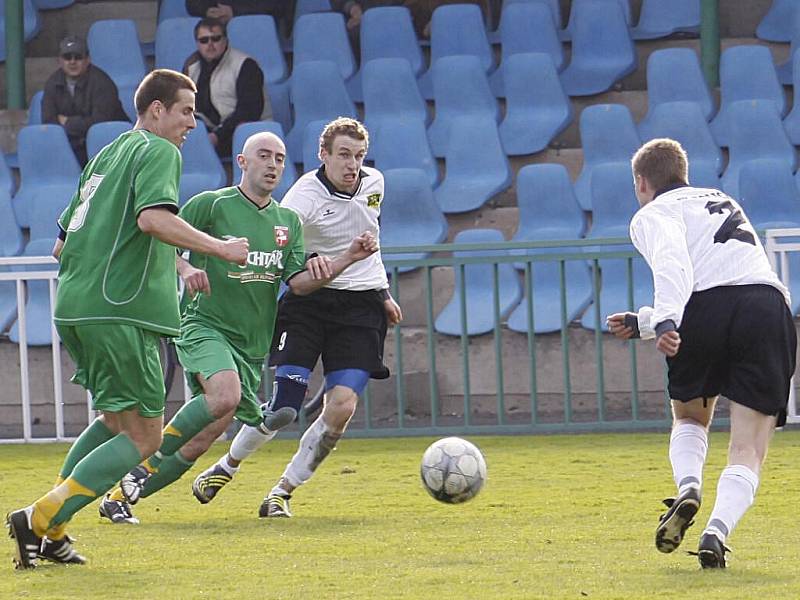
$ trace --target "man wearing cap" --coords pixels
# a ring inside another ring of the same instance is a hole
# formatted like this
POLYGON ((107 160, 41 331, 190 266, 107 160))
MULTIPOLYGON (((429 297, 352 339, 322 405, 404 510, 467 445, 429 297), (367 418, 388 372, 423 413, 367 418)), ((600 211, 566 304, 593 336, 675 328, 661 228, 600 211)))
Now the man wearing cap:
POLYGON ((59 47, 59 70, 52 74, 45 85, 42 103, 42 121, 46 123, 59 124, 64 127, 71 145, 81 165, 85 165, 87 161, 86 144, 86 135, 90 126, 99 122, 119 120, 128 120, 119 100, 117 87, 105 72, 91 63, 85 41, 75 36, 68 36, 61 40, 59 47))

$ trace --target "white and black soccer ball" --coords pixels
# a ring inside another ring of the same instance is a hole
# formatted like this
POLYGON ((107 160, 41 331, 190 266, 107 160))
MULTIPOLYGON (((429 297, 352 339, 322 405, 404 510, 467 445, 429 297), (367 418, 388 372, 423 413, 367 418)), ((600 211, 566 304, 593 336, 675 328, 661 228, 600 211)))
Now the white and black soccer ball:
POLYGON ((423 484, 431 496, 441 502, 453 504, 462 503, 476 496, 485 483, 487 474, 485 459, 479 449, 469 441, 456 437, 447 437, 432 443, 426 450, 422 459, 420 472, 423 484))

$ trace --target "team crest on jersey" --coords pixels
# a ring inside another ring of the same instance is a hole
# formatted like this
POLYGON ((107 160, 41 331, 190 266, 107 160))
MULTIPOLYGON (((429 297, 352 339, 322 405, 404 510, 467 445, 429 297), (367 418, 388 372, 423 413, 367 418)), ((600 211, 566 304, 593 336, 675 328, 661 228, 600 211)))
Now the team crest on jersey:
POLYGON ((289 241, 289 228, 286 226, 275 225, 274 228, 276 245, 279 247, 283 247, 287 245, 289 241))
POLYGON ((378 208, 380 204, 381 200, 381 193, 375 193, 367 196, 367 206, 370 208, 378 208))

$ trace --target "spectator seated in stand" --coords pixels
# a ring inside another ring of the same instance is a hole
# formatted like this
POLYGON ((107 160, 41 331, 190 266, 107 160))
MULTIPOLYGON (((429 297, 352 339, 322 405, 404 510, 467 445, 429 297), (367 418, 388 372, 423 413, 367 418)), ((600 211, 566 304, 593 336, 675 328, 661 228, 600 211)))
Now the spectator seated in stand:
POLYGON ((294 3, 290 3, 282 0, 186 0, 186 10, 190 16, 216 19, 225 24, 234 17, 245 15, 264 14, 273 16, 277 22, 284 21, 288 18, 290 10, 294 3))
POLYGON ((59 43, 59 70, 52 74, 45 84, 42 102, 42 123, 58 124, 64 127, 73 150, 81 165, 85 165, 87 161, 86 136, 90 126, 98 122, 128 120, 119 99, 117 87, 108 75, 101 69, 91 64, 87 46, 84 40, 75 36, 67 36, 59 43))

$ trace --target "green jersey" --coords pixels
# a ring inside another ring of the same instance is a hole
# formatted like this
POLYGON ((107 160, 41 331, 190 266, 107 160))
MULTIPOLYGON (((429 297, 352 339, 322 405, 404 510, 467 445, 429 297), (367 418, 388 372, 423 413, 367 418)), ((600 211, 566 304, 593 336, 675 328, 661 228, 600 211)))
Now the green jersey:
POLYGON ((194 253, 190 255, 190 264, 206 271, 211 288, 211 295, 198 294, 193 298, 184 298, 183 328, 195 323, 203 324, 220 332, 247 357, 254 360, 262 360, 269 350, 274 327, 280 283, 304 269, 305 258, 302 227, 296 214, 273 201, 261 209, 240 191, 238 187, 229 187, 202 193, 192 198, 181 210, 181 217, 198 229, 218 238, 229 236, 249 238, 249 252, 246 266, 242 267, 215 257, 194 253))
POLYGON ((148 207, 163 206, 177 213, 181 157, 177 147, 165 139, 144 130, 132 130, 121 135, 97 155, 86 167, 81 176, 78 190, 58 221, 66 236, 60 259, 59 281, 54 317, 57 324, 72 325, 115 322, 136 326, 166 335, 176 335, 180 332, 174 248, 141 231, 136 223, 139 213, 148 207))

